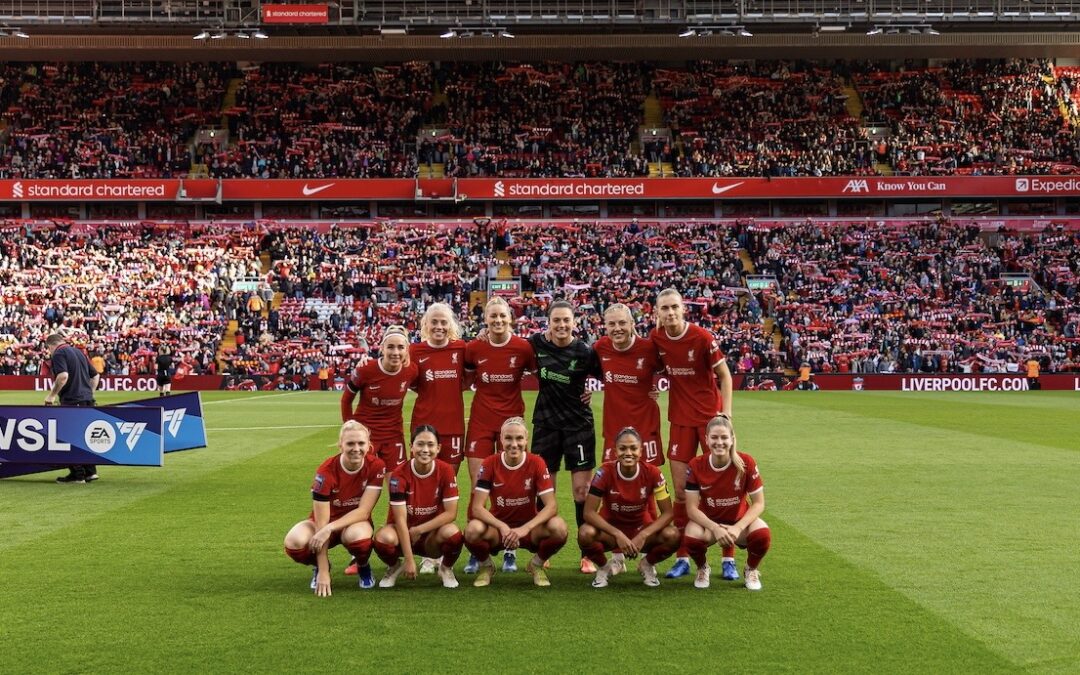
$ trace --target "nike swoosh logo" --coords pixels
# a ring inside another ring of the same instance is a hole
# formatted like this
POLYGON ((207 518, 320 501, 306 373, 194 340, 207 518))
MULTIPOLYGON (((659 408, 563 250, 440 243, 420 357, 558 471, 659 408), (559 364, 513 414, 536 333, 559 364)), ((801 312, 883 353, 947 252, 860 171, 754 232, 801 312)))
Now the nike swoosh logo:
MULTIPOLYGON (((311 196, 319 193, 337 184, 335 183, 331 183, 325 185, 313 188, 309 188, 307 184, 304 185, 302 189, 303 196, 311 196)), ((715 192, 715 186, 714 189, 715 192)))
POLYGON ((485 363, 490 359, 481 359, 477 361, 477 365, 479 365, 485 363))
POLYGON ((602 357, 602 361, 610 361, 611 359, 611 357, 602 357))
POLYGON ((430 357, 426 357, 418 360, 418 363, 422 364, 424 363, 430 359, 430 357))
POLYGON ((493 487, 497 487, 496 488, 505 486, 504 485, 504 483, 493 483, 493 487))
POLYGON ((381 385, 377 386, 369 386, 369 389, 373 391, 381 388, 381 385))
POLYGON ((722 194, 739 186, 743 184, 746 181, 741 181, 737 183, 722 187, 715 183, 712 186, 711 190, 713 194, 722 194))

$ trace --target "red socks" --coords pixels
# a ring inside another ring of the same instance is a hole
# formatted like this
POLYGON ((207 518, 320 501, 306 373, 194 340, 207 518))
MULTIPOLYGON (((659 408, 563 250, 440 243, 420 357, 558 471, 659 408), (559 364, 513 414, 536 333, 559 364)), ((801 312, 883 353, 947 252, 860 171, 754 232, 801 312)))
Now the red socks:
POLYGON ((536 554, 540 559, 545 561, 551 559, 566 543, 566 538, 549 537, 540 541, 538 545, 536 554))
POLYGON ((650 550, 645 557, 646 561, 650 564, 655 565, 671 556, 673 552, 673 549, 665 546, 657 545, 650 550))
POLYGON ((682 542, 682 548, 688 551, 688 554, 699 568, 705 565, 707 561, 706 555, 708 544, 703 540, 684 535, 682 542))
POLYGON ((478 562, 483 563, 489 559, 491 546, 486 540, 481 539, 473 543, 466 542, 465 546, 475 558, 478 562))
POLYGON ((747 536, 746 548, 748 552, 747 567, 751 569, 757 569, 762 559, 768 551, 771 545, 771 531, 766 527, 750 532, 747 536))
MULTIPOLYGON (((685 503, 676 501, 673 508, 674 514, 674 524, 679 531, 680 535, 684 535, 686 526, 689 521, 689 519, 685 503)), ((677 557, 688 557, 690 554, 686 547, 685 542, 679 546, 677 557)))
POLYGON ((608 562, 604 553, 604 548, 602 544, 594 542, 588 546, 581 548, 582 555, 590 560, 598 566, 603 566, 608 562))
POLYGON ((735 557, 736 549, 734 545, 729 546, 722 547, 722 557, 734 559, 735 557))
POLYGON ((369 538, 349 543, 344 544, 345 547, 355 559, 358 566, 363 567, 368 566, 373 544, 373 540, 369 538))
POLYGON ((400 558, 400 554, 398 546, 384 543, 374 539, 374 549, 379 558, 388 566, 392 566, 397 563, 400 558))
POLYGON ((306 547, 300 549, 295 549, 285 548, 284 550, 287 555, 296 562, 305 565, 315 565, 317 561, 315 554, 311 552, 310 548, 306 547))
POLYGON ((462 532, 457 532, 442 543, 440 548, 442 555, 442 565, 449 567, 453 567, 460 555, 464 540, 462 532))

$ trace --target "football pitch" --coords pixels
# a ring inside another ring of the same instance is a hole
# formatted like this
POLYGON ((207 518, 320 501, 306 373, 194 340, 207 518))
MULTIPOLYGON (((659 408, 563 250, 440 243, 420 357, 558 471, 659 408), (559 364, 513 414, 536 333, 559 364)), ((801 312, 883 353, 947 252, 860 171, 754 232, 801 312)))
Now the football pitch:
MULTIPOLYGON (((338 393, 203 393, 209 448, 166 455, 164 468, 101 467, 101 480, 91 485, 55 485, 55 472, 0 481, 0 672, 340 672, 347 668, 382 673, 505 672, 897 672, 1080 672, 1080 443, 1080 398, 1073 392, 977 394, 858 392, 736 393, 734 410, 739 449, 756 457, 766 488, 766 520, 773 530, 773 547, 761 567, 764 591, 751 594, 738 582, 720 581, 718 549, 709 548, 714 575, 710 590, 694 589, 692 575, 647 589, 633 568, 600 591, 578 572, 568 474, 559 474, 560 513, 571 523, 572 541, 552 562, 551 589, 534 588, 527 573, 496 574, 491 588, 475 589, 457 564, 460 589, 444 590, 434 575, 399 581, 397 588, 362 591, 343 572, 349 554, 333 549, 333 597, 317 599, 309 589, 310 570, 290 561, 281 550, 285 531, 308 514, 313 470, 335 450, 338 393)), ((2 392, 0 404, 39 403, 43 393, 2 392)), ((101 394, 100 404, 138 398, 138 394, 101 394)), ((385 519, 386 495, 376 509, 376 524, 385 519)), ((372 556, 377 578, 385 566, 372 556)), ((599 420, 601 396, 592 400, 599 420)))

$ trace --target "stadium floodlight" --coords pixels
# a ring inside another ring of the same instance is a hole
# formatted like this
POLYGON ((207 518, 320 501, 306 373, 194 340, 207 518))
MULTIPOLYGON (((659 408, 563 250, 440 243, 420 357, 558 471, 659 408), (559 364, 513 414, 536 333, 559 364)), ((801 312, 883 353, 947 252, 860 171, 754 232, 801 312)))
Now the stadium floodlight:
POLYGON ((866 35, 871 36, 883 34, 883 30, 880 26, 876 26, 866 32, 866 35))
POLYGON ((202 30, 191 39, 196 40, 205 40, 210 37, 210 33, 206 30, 202 30))
POLYGON ((29 39, 30 35, 23 31, 19 29, 15 29, 12 34, 15 37, 22 39, 29 39))
POLYGON ((698 32, 693 28, 688 27, 677 36, 683 38, 694 37, 698 32))
POLYGON ((269 39, 270 36, 261 30, 257 30, 251 35, 257 39, 269 39))
POLYGON ((924 32, 929 35, 940 35, 940 32, 931 27, 927 27, 924 32))
POLYGON ((210 40, 218 40, 226 38, 227 34, 223 31, 218 31, 210 36, 210 40))
POLYGON ((236 37, 239 39, 250 39, 250 36, 246 33, 241 31, 236 33, 236 37))
POLYGON ((737 34, 741 37, 753 37, 753 34, 744 27, 738 27, 737 34))
POLYGON ((458 35, 454 29, 449 29, 439 36, 439 37, 443 39, 449 39, 454 38, 458 35))
POLYGON ((515 35, 503 28, 499 33, 499 37, 509 39, 514 39, 515 35))

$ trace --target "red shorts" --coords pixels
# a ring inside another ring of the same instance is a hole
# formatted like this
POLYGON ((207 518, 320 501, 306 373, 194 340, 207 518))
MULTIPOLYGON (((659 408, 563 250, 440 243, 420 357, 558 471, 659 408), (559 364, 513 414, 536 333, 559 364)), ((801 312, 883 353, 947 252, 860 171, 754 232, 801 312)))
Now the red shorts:
MULTIPOLYGON (((328 541, 327 545, 327 549, 335 547, 341 544, 341 531, 337 531, 332 533, 328 541)), ((315 527, 315 523, 314 519, 309 517, 307 520, 312 523, 315 527)))
MULTIPOLYGON (((652 521, 633 527, 625 527, 617 525, 615 527, 621 531, 627 538, 632 539, 643 529, 649 525, 652 521)), ((654 546, 647 544, 646 545, 642 552, 647 553, 654 546)), ((617 547, 605 545, 605 550, 609 551, 613 550, 617 547)))
POLYGON ((439 459, 451 464, 456 468, 460 465, 464 458, 464 435, 440 435, 440 446, 439 459))
POLYGON ((484 459, 496 453, 499 449, 499 430, 492 431, 475 428, 470 424, 466 438, 465 457, 479 459, 484 459))
MULTIPOLYGON (((642 461, 655 466, 663 466, 665 462, 659 430, 651 434, 642 433, 642 461)), ((615 450, 615 438, 604 437, 603 462, 616 461, 615 450)))
POLYGON ((678 425, 672 423, 669 428, 668 458, 672 461, 687 463, 696 456, 699 446, 703 452, 707 450, 706 432, 705 425, 690 427, 678 425))
POLYGON ((371 447, 370 451, 383 460, 388 473, 405 463, 408 459, 404 436, 402 434, 395 437, 371 437, 371 447))

